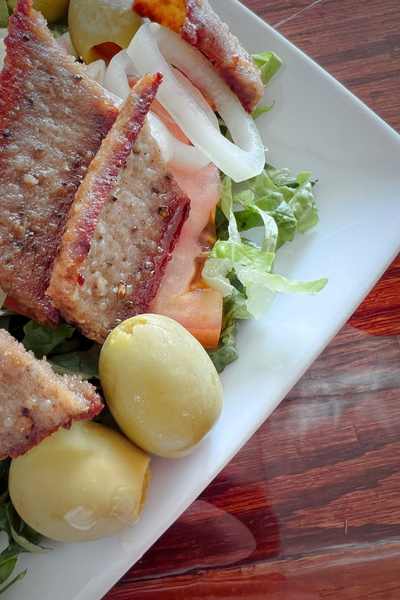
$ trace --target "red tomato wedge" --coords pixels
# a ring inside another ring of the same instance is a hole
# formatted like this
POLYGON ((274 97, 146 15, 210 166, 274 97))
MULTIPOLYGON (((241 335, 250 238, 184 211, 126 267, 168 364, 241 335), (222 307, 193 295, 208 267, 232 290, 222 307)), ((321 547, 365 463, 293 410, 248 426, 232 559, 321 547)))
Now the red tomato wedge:
POLYGON ((197 277, 199 268, 204 263, 204 253, 207 248, 201 242, 201 237, 208 224, 218 202, 220 193, 220 179, 218 170, 213 164, 195 172, 185 172, 171 169, 171 173, 183 191, 187 194, 191 201, 191 208, 189 217, 184 226, 180 237, 167 268, 158 293, 152 305, 151 310, 156 313, 163 314, 172 318, 179 322, 187 329, 207 348, 215 348, 218 344, 221 332, 222 322, 223 299, 220 293, 209 288, 197 277))

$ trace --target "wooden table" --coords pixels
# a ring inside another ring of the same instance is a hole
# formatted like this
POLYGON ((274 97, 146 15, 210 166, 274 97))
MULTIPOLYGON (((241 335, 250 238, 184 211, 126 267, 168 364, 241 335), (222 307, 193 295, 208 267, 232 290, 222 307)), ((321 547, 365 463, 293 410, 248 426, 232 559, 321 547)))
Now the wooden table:
MULTIPOLYGON (((228 600, 400 600, 400 262, 398 258, 352 318, 268 421, 182 517, 107 596, 106 600, 186 600, 223 598, 228 600)), ((245 3, 326 68, 395 128, 400 131, 400 0, 256 0, 245 3)))

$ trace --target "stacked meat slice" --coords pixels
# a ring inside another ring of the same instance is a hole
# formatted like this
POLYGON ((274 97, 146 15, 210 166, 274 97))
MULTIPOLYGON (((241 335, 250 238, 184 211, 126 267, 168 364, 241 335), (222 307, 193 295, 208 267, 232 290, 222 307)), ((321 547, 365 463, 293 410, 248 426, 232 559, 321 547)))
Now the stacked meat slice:
POLYGON ((161 81, 161 75, 148 75, 138 82, 122 108, 120 115, 102 145, 77 193, 63 239, 60 251, 55 263, 48 292, 56 305, 68 320, 78 325, 86 336, 102 343, 109 331, 125 318, 146 311, 156 294, 167 263, 189 209, 189 201, 167 173, 159 148, 144 120, 161 81))
MULTIPOLYGON (((81 67, 56 44, 41 15, 32 9, 32 0, 20 0, 10 21, 5 66, 0 78, 0 285, 17 311, 43 323, 53 325, 62 317, 76 324, 90 338, 102 342, 110 330, 122 319, 146 310, 156 294, 164 271, 189 210, 189 201, 167 173, 157 145, 150 133, 145 120, 162 78, 158 75, 148 75, 138 82, 119 114, 103 89, 87 77, 81 67)), ((18 456, 60 427, 69 427, 72 421, 93 417, 102 409, 102 403, 93 386, 74 377, 61 377, 53 373, 47 362, 37 360, 7 333, 0 330, 0 458, 18 456)))
POLYGON ((88 337, 100 342, 120 320, 146 310, 154 297, 189 208, 189 201, 168 175, 157 145, 151 136, 145 120, 161 80, 161 76, 147 77, 137 84, 116 122, 117 111, 102 88, 86 76, 82 68, 63 52, 52 37, 43 18, 32 8, 32 0, 20 0, 10 21, 5 66, 0 79, 0 286, 12 299, 12 307, 40 322, 54 324, 61 316, 79 326, 88 337))
POLYGON ((19 311, 43 323, 56 324, 60 316, 46 295, 53 263, 57 252, 71 203, 91 161, 98 150, 102 140, 116 119, 117 111, 97 84, 87 78, 80 66, 58 46, 41 15, 32 9, 30 0, 20 0, 14 15, 10 18, 5 65, 0 77, 0 287, 14 299, 19 311))

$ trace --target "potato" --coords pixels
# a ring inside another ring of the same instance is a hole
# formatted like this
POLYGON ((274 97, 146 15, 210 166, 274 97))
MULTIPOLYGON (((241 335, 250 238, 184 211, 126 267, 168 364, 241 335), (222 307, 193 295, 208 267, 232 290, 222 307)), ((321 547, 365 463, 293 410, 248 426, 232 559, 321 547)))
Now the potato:
POLYGON ((142 510, 149 477, 149 459, 147 455, 135 447, 120 434, 97 423, 76 423, 70 430, 60 430, 23 455, 12 461, 9 478, 9 493, 14 506, 20 517, 41 534, 55 540, 69 542, 92 540, 111 535, 134 523, 142 510))
POLYGON ((206 352, 196 339, 178 323, 164 316, 148 314, 128 319, 113 330, 108 337, 102 349, 99 364, 101 381, 108 405, 115 419, 127 437, 143 449, 160 456, 172 458, 187 454, 210 431, 220 414, 222 407, 222 386, 215 368, 206 352))
MULTIPOLYGON (((40 11, 45 17, 49 23, 53 23, 58 21, 67 15, 69 0, 34 0, 33 4, 34 8, 40 11)), ((14 10, 17 0, 7 0, 8 6, 14 10)))
POLYGON ((78 52, 85 62, 89 63, 99 58, 106 58, 110 49, 126 48, 142 22, 140 18, 132 9, 132 0, 71 0, 70 3, 68 16, 69 30, 73 44, 78 52), (104 52, 100 52, 95 48, 101 45, 105 45, 104 52))

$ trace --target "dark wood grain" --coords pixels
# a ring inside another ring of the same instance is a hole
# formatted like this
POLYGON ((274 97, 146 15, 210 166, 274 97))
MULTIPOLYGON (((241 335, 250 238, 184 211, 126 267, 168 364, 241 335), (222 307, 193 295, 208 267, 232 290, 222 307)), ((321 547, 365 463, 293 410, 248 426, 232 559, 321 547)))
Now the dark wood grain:
MULTIPOLYGON (((347 324, 261 429, 177 522, 107 596, 107 600, 247 599, 254 600, 400 600, 400 261, 399 257, 347 324)), ((400 0, 323 0, 312 3, 308 0, 246 0, 246 4, 319 62, 395 128, 400 131, 400 0)))

